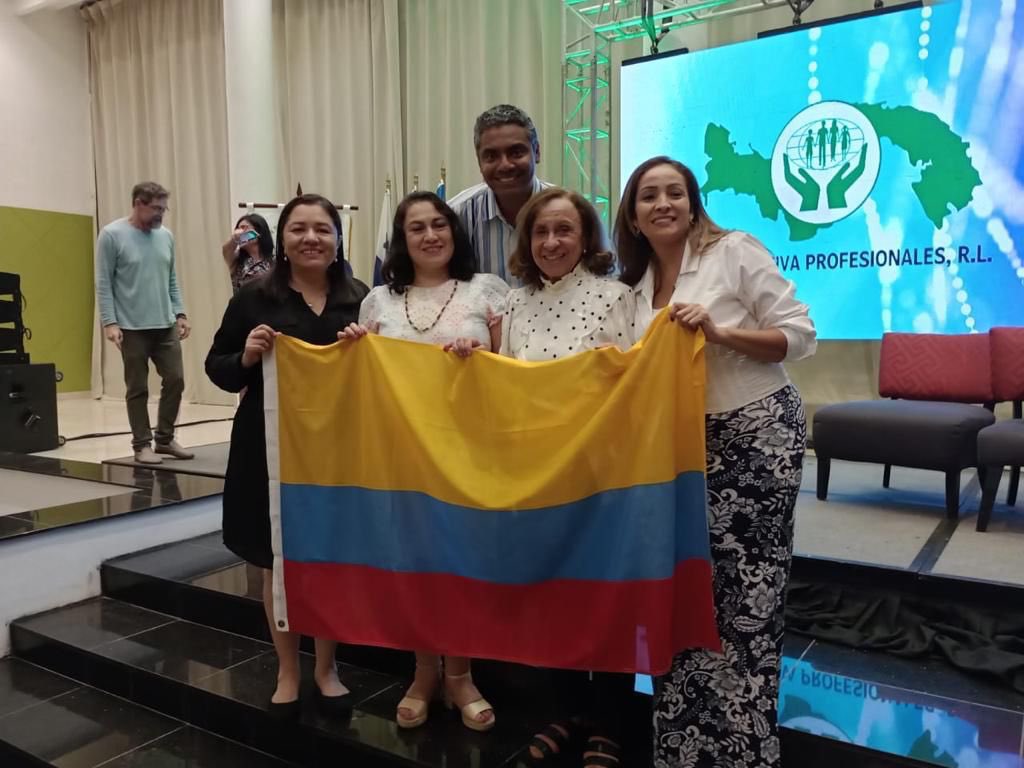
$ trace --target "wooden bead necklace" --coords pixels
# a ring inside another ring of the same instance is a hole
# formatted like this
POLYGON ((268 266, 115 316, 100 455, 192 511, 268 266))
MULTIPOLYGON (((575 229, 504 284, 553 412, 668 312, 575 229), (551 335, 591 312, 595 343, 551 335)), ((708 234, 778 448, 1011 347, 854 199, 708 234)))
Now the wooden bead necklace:
POLYGON ((429 326, 422 328, 415 324, 411 318, 409 310, 409 296, 412 286, 407 286, 404 292, 404 306, 406 318, 412 328, 421 333, 425 333, 430 331, 437 325, 448 306, 451 302, 456 292, 458 285, 458 280, 453 280, 453 285, 450 294, 438 313, 434 320, 429 326))

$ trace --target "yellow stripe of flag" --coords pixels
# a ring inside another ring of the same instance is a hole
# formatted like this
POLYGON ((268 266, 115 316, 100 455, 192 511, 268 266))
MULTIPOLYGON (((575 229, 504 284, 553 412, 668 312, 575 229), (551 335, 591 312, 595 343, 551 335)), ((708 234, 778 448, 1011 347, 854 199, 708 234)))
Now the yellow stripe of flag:
POLYGON ((704 471, 704 338, 681 330, 661 314, 643 340, 626 353, 610 347, 547 363, 527 363, 482 352, 462 360, 433 346, 374 336, 321 348, 280 336, 275 351, 279 385, 279 425, 281 482, 349 486, 380 490, 422 492, 447 503, 494 510, 532 509, 567 503, 607 490, 670 481, 683 471, 704 471))

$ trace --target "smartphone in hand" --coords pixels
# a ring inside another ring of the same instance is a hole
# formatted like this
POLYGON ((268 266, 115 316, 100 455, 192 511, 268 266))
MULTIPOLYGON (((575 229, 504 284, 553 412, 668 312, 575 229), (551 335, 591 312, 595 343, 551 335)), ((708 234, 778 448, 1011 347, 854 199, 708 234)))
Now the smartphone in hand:
POLYGON ((248 230, 241 233, 237 236, 236 240, 239 245, 244 245, 250 242, 257 240, 259 236, 255 231, 248 230))

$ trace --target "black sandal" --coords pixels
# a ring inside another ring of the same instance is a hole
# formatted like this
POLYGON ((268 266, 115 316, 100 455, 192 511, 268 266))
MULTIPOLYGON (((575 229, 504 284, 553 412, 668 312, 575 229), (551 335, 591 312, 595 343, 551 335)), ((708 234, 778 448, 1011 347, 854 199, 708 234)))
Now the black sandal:
POLYGON ((621 747, 616 743, 604 737, 592 736, 587 741, 584 751, 583 768, 620 768, 622 752, 621 747), (589 753, 595 753, 588 757, 589 753))
POLYGON ((578 742, 578 728, 568 721, 558 721, 550 724, 533 736, 525 751, 525 757, 532 765, 550 765, 562 759, 572 752, 571 747, 578 742), (534 756, 531 750, 535 750, 540 753, 540 757, 534 756))

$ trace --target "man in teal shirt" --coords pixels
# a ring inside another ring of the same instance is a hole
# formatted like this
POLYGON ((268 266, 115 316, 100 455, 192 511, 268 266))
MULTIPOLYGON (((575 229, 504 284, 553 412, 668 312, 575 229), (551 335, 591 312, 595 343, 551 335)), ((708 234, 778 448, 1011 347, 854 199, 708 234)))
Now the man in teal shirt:
POLYGON ((181 342, 190 332, 175 273, 174 240, 172 233, 161 225, 167 207, 169 192, 156 182, 141 182, 132 189, 132 211, 129 216, 110 223, 101 230, 97 244, 98 261, 97 290, 101 319, 106 339, 115 344, 122 354, 126 387, 126 401, 135 458, 138 463, 157 464, 162 462, 161 454, 181 459, 190 459, 194 456, 174 441, 174 430, 184 387, 181 342), (150 446, 153 439, 147 407, 149 360, 153 362, 162 381, 154 449, 150 446))

